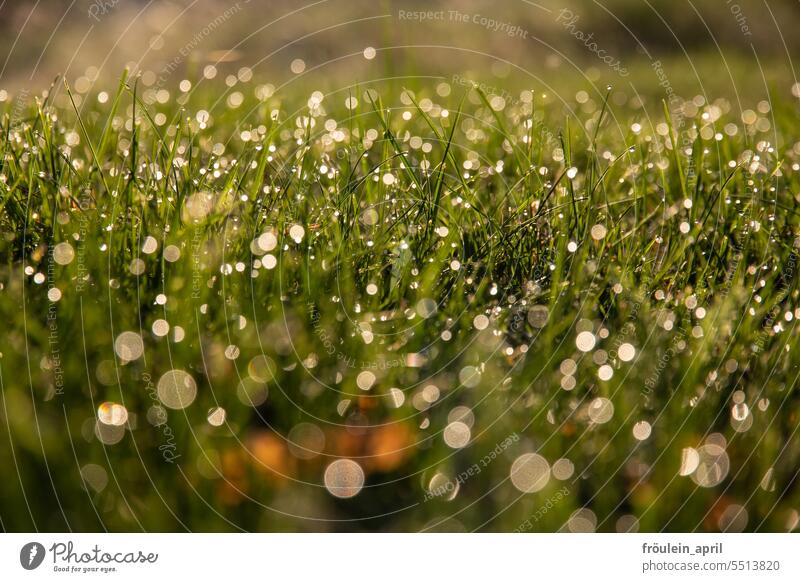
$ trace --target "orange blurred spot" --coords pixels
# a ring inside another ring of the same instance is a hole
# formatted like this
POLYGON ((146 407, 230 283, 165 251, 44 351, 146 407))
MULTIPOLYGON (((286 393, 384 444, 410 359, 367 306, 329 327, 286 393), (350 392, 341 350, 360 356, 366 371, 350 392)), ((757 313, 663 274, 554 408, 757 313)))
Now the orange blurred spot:
POLYGON ((358 400, 358 405, 361 410, 367 410, 373 408, 377 406, 377 399, 373 397, 364 396, 360 396, 358 400))
POLYGON ((273 478, 277 481, 282 482, 295 473, 294 459, 288 453, 287 447, 284 441, 269 431, 259 431, 251 436, 248 443, 252 457, 251 461, 255 469, 266 476, 273 478))
POLYGON ((413 443, 412 436, 405 424, 390 424, 375 429, 370 435, 368 457, 365 464, 369 469, 384 472, 393 471, 403 463, 411 450, 410 447, 413 443))

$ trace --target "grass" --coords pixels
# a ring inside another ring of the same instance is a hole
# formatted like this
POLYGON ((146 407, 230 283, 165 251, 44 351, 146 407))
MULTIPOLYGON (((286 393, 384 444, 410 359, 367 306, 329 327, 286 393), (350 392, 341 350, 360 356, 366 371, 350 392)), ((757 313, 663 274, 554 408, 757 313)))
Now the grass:
POLYGON ((34 104, 16 108, 8 101, 2 126, 0 311, 7 328, 0 338, 2 393, 0 516, 5 530, 354 530, 787 531, 799 523, 797 348, 798 161, 796 103, 780 93, 742 113, 727 99, 664 104, 658 93, 638 99, 587 86, 577 101, 523 91, 500 96, 434 82, 356 86, 328 94, 277 91, 242 80, 229 90, 207 81, 189 89, 147 87, 124 76, 116 91, 79 93, 58 82, 34 104))

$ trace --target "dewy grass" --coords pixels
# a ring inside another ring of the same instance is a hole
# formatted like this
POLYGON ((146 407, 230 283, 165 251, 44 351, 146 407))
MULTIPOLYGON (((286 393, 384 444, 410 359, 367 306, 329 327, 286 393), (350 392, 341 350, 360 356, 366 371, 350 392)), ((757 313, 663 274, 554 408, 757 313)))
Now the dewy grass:
POLYGON ((584 93, 579 105, 524 91, 515 99, 460 87, 383 85, 332 92, 273 94, 270 87, 240 82, 224 95, 215 87, 148 88, 124 76, 116 92, 76 93, 58 83, 15 116, 15 102, 7 102, 0 145, 0 218, 2 229, 0 372, 3 387, 0 462, 20 476, 0 481, 0 497, 19 500, 36 486, 37 502, 2 512, 7 529, 132 529, 390 530, 450 529, 519 530, 535 516, 535 530, 788 530, 798 523, 797 317, 798 168, 797 118, 781 94, 739 116, 727 100, 689 99, 677 111, 656 99, 608 101, 609 92, 584 93), (456 477, 489 455, 493 459, 467 480, 456 477))

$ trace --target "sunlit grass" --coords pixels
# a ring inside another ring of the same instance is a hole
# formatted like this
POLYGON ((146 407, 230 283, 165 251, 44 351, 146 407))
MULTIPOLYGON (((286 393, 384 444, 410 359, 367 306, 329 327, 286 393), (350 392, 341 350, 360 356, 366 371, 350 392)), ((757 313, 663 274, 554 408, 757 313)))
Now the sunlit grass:
POLYGON ((5 433, 0 462, 14 475, 0 483, 3 498, 22 499, 22 491, 41 491, 36 507, 3 509, 5 528, 209 529, 316 530, 323 529, 654 530, 789 530, 798 524, 796 347, 799 147, 796 116, 788 94, 738 110, 731 101, 691 98, 676 104, 585 87, 565 98, 526 91, 497 95, 445 83, 355 86, 330 93, 274 90, 241 71, 227 87, 207 82, 156 88, 124 77, 117 90, 74 90, 57 83, 37 105, 4 117, 0 198, 3 266, 0 311, 8 324, 0 342, 5 433))

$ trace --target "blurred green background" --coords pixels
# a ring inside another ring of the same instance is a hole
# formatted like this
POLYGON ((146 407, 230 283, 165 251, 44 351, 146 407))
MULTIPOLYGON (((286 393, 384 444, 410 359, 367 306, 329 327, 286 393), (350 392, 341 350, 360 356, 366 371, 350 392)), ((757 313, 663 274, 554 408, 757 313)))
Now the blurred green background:
POLYGON ((600 46, 632 70, 654 58, 674 63, 684 74, 674 76, 698 89, 748 92, 752 83, 737 83, 743 68, 763 67, 773 75, 787 71, 800 43, 791 27, 800 20, 800 6, 792 0, 718 0, 670 1, 506 0, 499 2, 468 0, 435 1, 331 0, 298 3, 292 0, 232 1, 45 0, 38 2, 5 2, 0 10, 0 45, 6 57, 1 76, 5 86, 41 87, 58 74, 80 76, 90 67, 98 68, 100 74, 115 79, 123 67, 157 71, 173 62, 184 47, 192 48, 177 70, 201 63, 222 61, 250 66, 260 76, 279 83, 290 76, 289 63, 295 58, 305 59, 319 84, 342 73, 355 80, 375 77, 375 65, 347 57, 371 46, 381 49, 381 62, 387 75, 433 75, 472 71, 487 76, 492 70, 500 77, 523 85, 539 75, 556 84, 603 73, 596 58, 581 41, 567 34, 560 16, 565 9, 579 18, 575 27, 594 36, 600 46), (470 19, 474 14, 524 29, 526 38, 495 31, 470 19), (423 20, 403 19, 401 12, 444 12, 443 17, 423 20), (471 16, 466 24, 453 19, 451 11, 471 16), (547 73, 557 67, 558 79, 547 73))

